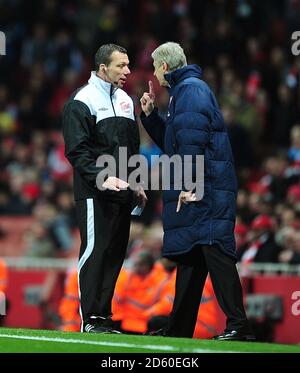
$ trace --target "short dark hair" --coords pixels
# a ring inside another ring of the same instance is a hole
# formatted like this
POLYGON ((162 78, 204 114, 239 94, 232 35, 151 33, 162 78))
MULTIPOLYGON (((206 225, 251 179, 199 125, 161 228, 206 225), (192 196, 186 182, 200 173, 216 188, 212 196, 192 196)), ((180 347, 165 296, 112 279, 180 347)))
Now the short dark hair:
POLYGON ((127 54, 127 50, 124 48, 115 44, 103 44, 97 51, 95 55, 95 70, 98 71, 100 64, 104 64, 108 66, 111 61, 111 56, 114 51, 118 51, 121 53, 127 54))

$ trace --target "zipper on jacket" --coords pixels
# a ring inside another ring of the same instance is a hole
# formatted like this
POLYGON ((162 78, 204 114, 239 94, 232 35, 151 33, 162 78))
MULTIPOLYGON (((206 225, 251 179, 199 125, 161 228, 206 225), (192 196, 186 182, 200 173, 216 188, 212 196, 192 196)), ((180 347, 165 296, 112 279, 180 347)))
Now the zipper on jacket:
POLYGON ((111 104, 113 109, 114 115, 115 117, 116 115, 115 109, 114 107, 112 97, 116 91, 117 89, 118 88, 114 89, 113 85, 111 85, 110 96, 111 104))
POLYGON ((177 144, 176 135, 175 131, 173 127, 171 127, 172 135, 172 144, 174 153, 177 154, 178 152, 178 148, 177 144))

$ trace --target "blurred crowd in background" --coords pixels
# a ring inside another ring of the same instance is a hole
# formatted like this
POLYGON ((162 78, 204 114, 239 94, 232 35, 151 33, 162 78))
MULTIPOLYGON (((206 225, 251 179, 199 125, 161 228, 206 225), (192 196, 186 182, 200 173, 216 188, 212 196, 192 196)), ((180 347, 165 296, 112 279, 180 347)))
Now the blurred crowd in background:
MULTIPOLYGON (((32 216, 32 223, 24 234, 24 240, 18 249, 19 255, 38 257, 76 257, 79 248, 75 233, 77 228, 72 192, 72 170, 65 157, 61 129, 61 114, 65 102, 73 91, 85 83, 93 69, 94 54, 101 44, 111 42, 124 46, 128 50, 131 74, 124 88, 135 102, 137 118, 140 112, 139 99, 147 89, 149 79, 153 80, 157 104, 163 115, 168 105, 168 93, 158 85, 153 75, 151 53, 161 42, 178 41, 186 52, 189 63, 198 63, 203 70, 203 78, 213 89, 222 108, 232 144, 239 184, 236 232, 239 261, 246 263, 261 262, 300 264, 300 58, 291 54, 291 33, 300 29, 300 0, 173 0, 114 0, 39 0, 0 0, 0 24, 7 41, 7 55, 0 58, 0 216, 32 216)), ((162 238, 160 192, 148 192, 149 203, 142 216, 134 219, 127 255, 147 249, 156 259, 160 257, 162 238)), ((141 139, 141 153, 149 159, 152 154, 161 154, 140 125, 141 139)), ((5 239, 6 232, 0 223, 0 241, 5 239)))
MULTIPOLYGON (((69 1, 48 0, 42 1, 14 1, 1 2, 0 24, 7 37, 7 55, 0 60, 0 215, 33 215, 34 221, 25 238, 23 252, 35 256, 51 256, 68 251, 73 246, 72 232, 76 225, 72 199, 72 175, 71 168, 64 156, 64 147, 61 132, 61 113, 65 102, 72 92, 86 82, 93 67, 93 56, 102 43, 114 42, 126 47, 130 58, 131 75, 125 87, 136 103, 136 115, 140 112, 139 99, 147 88, 148 79, 153 79, 157 96, 157 105, 163 113, 168 104, 167 93, 157 85, 153 75, 151 53, 162 41, 177 40, 187 53, 189 63, 197 63, 203 68, 203 77, 214 90, 222 107, 233 147, 240 188, 238 203, 238 245, 242 246, 244 258, 250 259, 245 253, 245 243, 272 246, 263 257, 264 261, 300 262, 300 181, 300 58, 291 54, 291 33, 300 28, 300 1, 264 1, 244 0, 228 1, 218 0, 210 1, 188 0, 105 1, 101 0, 69 1), (265 219, 255 226, 254 217, 264 215, 265 219), (279 256, 278 245, 283 249, 279 256)), ((160 193, 152 192, 149 197, 150 202, 135 231, 147 241, 147 237, 160 234, 159 224, 161 208, 160 193)), ((141 153, 147 157, 160 152, 141 127, 141 153)), ((151 250, 152 239, 147 244, 151 250)))

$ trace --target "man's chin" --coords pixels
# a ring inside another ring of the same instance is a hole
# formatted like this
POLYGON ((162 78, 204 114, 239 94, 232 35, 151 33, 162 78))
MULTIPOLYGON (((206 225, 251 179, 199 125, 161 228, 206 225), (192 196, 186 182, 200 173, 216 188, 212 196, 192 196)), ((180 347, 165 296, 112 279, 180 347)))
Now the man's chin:
POLYGON ((117 87, 122 88, 126 82, 125 80, 119 80, 117 84, 117 87))
POLYGON ((124 83, 119 82, 117 83, 114 82, 113 84, 115 88, 123 88, 124 83))

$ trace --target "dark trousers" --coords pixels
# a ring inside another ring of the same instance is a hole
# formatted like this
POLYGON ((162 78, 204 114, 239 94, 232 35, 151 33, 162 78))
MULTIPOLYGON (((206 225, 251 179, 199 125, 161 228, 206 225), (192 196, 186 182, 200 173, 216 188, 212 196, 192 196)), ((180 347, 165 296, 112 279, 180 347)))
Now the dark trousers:
POLYGON ((98 316, 107 317, 111 316, 111 303, 117 278, 124 260, 128 243, 130 223, 131 204, 122 204, 95 198, 76 201, 76 209, 81 238, 81 245, 78 265, 80 308, 81 317, 83 322, 87 322, 90 316, 98 316))
POLYGON ((250 329, 243 305, 242 289, 238 273, 233 259, 223 253, 217 245, 198 245, 189 253, 178 258, 177 263, 176 292, 172 312, 169 319, 167 334, 176 337, 185 337, 192 338, 194 331, 202 294, 207 275, 209 272, 217 300, 221 308, 227 317, 226 329, 231 330, 240 330, 249 333, 250 329))

